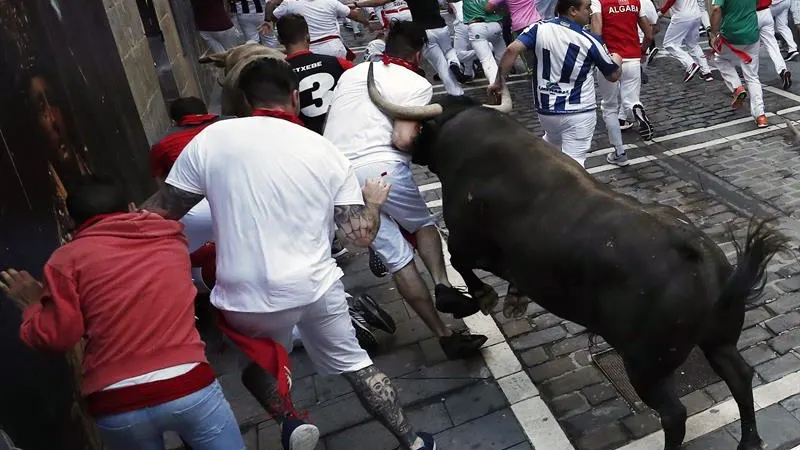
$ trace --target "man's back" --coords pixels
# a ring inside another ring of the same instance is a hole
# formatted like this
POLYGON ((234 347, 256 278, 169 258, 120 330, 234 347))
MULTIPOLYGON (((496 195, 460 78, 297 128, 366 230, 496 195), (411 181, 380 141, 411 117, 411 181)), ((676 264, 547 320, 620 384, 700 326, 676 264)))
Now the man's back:
POLYGON ((641 49, 638 32, 639 16, 645 16, 645 12, 641 10, 640 0, 592 0, 591 5, 592 14, 600 13, 602 18, 602 37, 610 52, 619 54, 624 59, 637 59, 641 57, 641 49))
POLYGON ((300 117, 308 128, 321 135, 333 95, 334 89, 343 73, 354 66, 348 60, 331 56, 312 53, 309 50, 288 55, 286 59, 292 67, 299 80, 299 91, 301 108, 300 117))
POLYGON ((596 65, 604 74, 613 73, 617 67, 598 39, 575 23, 560 17, 529 27, 518 39, 528 48, 534 50, 536 55, 536 82, 534 86, 534 98, 539 114, 560 114, 585 112, 596 108, 594 81, 592 68, 596 65))
POLYGON ((757 15, 756 10, 757 0, 714 0, 713 3, 722 7, 722 22, 720 30, 721 35, 730 43, 736 45, 749 45, 754 44, 759 41, 759 32, 757 15))
POLYGON ((324 37, 334 35, 339 35, 338 19, 349 16, 350 8, 337 0, 284 0, 273 12, 274 16, 279 18, 287 14, 299 14, 306 18, 308 25, 309 35, 312 42, 316 41, 324 37))
POLYGON ((410 161, 410 155, 395 149, 392 144, 393 122, 375 106, 369 97, 367 89, 367 72, 370 64, 374 64, 374 72, 376 85, 381 94, 394 103, 410 106, 420 106, 428 104, 432 97, 432 86, 427 80, 407 68, 394 64, 373 63, 365 62, 344 73, 340 79, 331 104, 324 134, 356 167, 376 161, 410 161))
POLYGON ((249 117, 223 121, 208 127, 189 144, 176 162, 166 183, 186 191, 205 195, 210 204, 217 243, 217 283, 212 293, 212 304, 227 311, 270 312, 303 306, 317 300, 342 274, 330 254, 334 204, 362 204, 361 191, 348 162, 327 140, 309 130, 284 120, 270 117, 249 117))

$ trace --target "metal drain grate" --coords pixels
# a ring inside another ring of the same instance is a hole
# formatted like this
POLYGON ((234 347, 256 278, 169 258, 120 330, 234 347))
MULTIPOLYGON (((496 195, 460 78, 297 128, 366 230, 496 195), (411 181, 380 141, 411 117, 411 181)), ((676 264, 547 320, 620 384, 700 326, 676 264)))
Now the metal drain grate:
MULTIPOLYGON (((713 370, 700 350, 696 347, 690 354, 685 363, 676 370, 674 378, 674 386, 679 397, 681 397, 720 381, 719 377, 713 370)), ((611 382, 625 401, 636 411, 641 411, 648 409, 636 393, 628 378, 621 358, 615 350, 611 349, 593 355, 594 362, 600 370, 611 382)))

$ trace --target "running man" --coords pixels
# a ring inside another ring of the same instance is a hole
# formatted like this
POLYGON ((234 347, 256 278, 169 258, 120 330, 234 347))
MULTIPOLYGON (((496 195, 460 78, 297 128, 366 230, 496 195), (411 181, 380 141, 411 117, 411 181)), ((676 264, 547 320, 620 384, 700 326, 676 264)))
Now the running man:
POLYGON ((699 44, 699 29, 701 25, 701 12, 697 0, 667 0, 658 13, 659 18, 671 10, 670 22, 665 33, 663 44, 664 49, 679 61, 683 65, 685 70, 683 78, 684 83, 688 82, 699 72, 702 79, 706 81, 713 81, 711 69, 699 44), (688 51, 684 50, 681 46, 685 46, 688 51))
POLYGON ((760 43, 765 47, 781 80, 783 89, 787 90, 792 86, 791 73, 788 69, 780 50, 780 47, 775 36, 775 23, 771 9, 772 0, 758 0, 756 9, 758 22, 760 43))

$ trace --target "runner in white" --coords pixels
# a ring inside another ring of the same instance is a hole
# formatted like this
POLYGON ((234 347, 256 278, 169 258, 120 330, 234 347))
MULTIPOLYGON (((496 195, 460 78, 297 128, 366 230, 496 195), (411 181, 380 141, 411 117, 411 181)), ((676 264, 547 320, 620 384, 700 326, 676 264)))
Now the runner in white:
POLYGON ((782 86, 784 90, 788 90, 792 86, 791 72, 789 71, 781 53, 779 45, 775 36, 775 24, 770 6, 773 0, 758 0, 756 8, 757 13, 760 43, 765 47, 782 82, 782 86))
POLYGON ((264 0, 231 0, 231 13, 237 20, 241 29, 244 34, 247 41, 257 42, 272 48, 276 48, 279 44, 271 27, 264 27, 265 21, 265 15, 264 0))
POLYGON ((311 52, 344 58, 351 60, 355 57, 345 46, 341 38, 338 23, 339 19, 348 17, 368 27, 370 26, 368 18, 358 9, 353 9, 337 0, 270 0, 267 6, 266 16, 274 21, 286 14, 298 14, 306 18, 308 24, 311 43, 311 52))
POLYGON ((697 0, 667 0, 658 12, 659 18, 671 9, 671 18, 664 37, 663 44, 664 50, 681 62, 685 70, 683 78, 684 83, 690 81, 699 71, 702 79, 706 81, 713 81, 711 69, 699 44, 699 28, 701 24, 701 12, 697 0), (685 46, 688 51, 684 50, 681 46, 685 46))
POLYGON ((775 31, 782 37, 786 44, 787 48, 787 55, 784 61, 794 61, 800 53, 798 53, 798 48, 791 29, 788 25, 789 12, 792 1, 790 0, 774 0, 771 5, 771 9, 775 25, 775 31))
POLYGON ((459 60, 463 67, 464 74, 470 78, 474 78, 474 63, 476 59, 476 55, 469 38, 469 30, 467 24, 464 23, 463 4, 463 0, 449 3, 453 13, 454 46, 459 60))

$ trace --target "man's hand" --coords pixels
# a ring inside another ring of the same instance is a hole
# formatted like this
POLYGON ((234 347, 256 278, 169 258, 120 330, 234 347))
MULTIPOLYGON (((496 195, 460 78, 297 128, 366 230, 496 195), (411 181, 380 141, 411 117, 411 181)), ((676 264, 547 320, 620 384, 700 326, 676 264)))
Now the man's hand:
POLYGON ((490 85, 488 86, 487 91, 488 96, 493 99, 499 97, 502 93, 503 85, 502 87, 501 77, 497 76, 495 81, 490 85))
POLYGON ((263 22, 257 29, 260 36, 265 36, 273 32, 273 26, 271 22, 263 22))
POLYGON ((366 204, 380 208, 388 198, 389 192, 392 185, 387 183, 381 178, 377 179, 371 179, 366 181, 362 189, 363 197, 366 204))
POLYGON ((7 269, 9 270, 0 272, 0 290, 8 296, 20 309, 24 309, 33 304, 39 303, 45 294, 45 290, 42 284, 35 279, 26 271, 19 272, 14 269, 7 269))
POLYGON ((616 66, 622 67, 623 60, 621 56, 619 54, 615 53, 611 53, 611 59, 618 65, 616 66))
POLYGON ((711 31, 708 32, 709 38, 709 44, 712 50, 713 50, 717 52, 721 50, 720 45, 720 35, 711 31))

